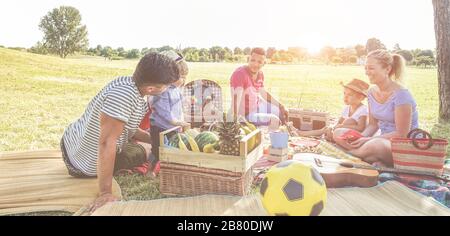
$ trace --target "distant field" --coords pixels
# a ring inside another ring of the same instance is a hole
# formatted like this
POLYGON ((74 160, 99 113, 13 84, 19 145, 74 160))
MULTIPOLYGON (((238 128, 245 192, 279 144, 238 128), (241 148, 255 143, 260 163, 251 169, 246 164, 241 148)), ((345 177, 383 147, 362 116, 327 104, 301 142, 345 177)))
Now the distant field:
MULTIPOLYGON (((59 140, 65 127, 82 113, 90 99, 109 81, 120 75, 131 75, 138 60, 112 61, 106 61, 102 58, 79 56, 63 60, 56 57, 36 55, 0 48, 0 151, 27 150, 57 148, 59 140)), ((266 80, 265 84, 268 89, 288 107, 298 106, 329 111, 334 116, 338 116, 342 107, 342 89, 338 82, 357 78, 366 79, 362 66, 285 65, 267 65, 264 70, 266 80)), ((417 100, 421 127, 431 131, 434 135, 450 138, 450 127, 446 125, 436 125, 438 112, 437 73, 435 69, 426 69, 408 68, 406 83, 417 100)), ((216 81, 223 87, 225 105, 229 104, 229 78, 233 70, 240 64, 220 63, 189 63, 190 71, 189 80, 198 79, 208 79, 216 81)))

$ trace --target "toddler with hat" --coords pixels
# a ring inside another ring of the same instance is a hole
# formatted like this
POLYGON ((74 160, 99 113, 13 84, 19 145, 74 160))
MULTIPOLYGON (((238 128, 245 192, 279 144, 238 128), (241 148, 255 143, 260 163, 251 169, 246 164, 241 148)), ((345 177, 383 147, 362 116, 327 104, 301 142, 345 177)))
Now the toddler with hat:
MULTIPOLYGON (((336 125, 333 127, 325 127, 319 130, 306 131, 294 130, 295 133, 300 136, 320 136, 324 134, 326 139, 333 142, 333 133, 334 129, 339 128, 346 128, 357 132, 351 132, 353 136, 359 136, 358 133, 364 131, 367 123, 368 111, 368 107, 361 102, 367 97, 367 92, 370 84, 358 79, 352 79, 349 83, 345 84, 341 82, 341 84, 344 88, 344 101, 345 105, 340 118, 336 125)), ((289 124, 291 129, 296 129, 290 124, 289 124)))

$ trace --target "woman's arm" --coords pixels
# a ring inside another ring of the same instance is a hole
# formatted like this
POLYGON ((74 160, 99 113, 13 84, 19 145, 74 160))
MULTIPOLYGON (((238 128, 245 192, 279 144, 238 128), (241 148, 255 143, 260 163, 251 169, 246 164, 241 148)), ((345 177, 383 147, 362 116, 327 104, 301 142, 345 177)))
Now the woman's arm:
POLYGON ((388 138, 397 137, 406 137, 410 129, 412 121, 412 105, 410 104, 403 104, 405 105, 400 105, 395 107, 395 122, 396 130, 393 132, 388 133, 378 136, 380 137, 390 139, 388 138))
POLYGON ((346 128, 355 130, 359 132, 363 132, 365 130, 366 126, 367 116, 361 116, 357 122, 357 124, 355 125, 347 125, 341 124, 336 126, 335 128, 346 128))
POLYGON ((143 130, 140 128, 138 128, 135 133, 133 137, 135 139, 138 141, 146 143, 151 143, 151 140, 149 132, 147 132, 143 130))

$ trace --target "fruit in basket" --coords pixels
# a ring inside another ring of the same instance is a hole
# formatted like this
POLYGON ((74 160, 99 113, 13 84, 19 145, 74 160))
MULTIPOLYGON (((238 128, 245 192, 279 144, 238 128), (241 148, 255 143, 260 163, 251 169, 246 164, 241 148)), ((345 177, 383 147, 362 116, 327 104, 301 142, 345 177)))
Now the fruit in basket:
POLYGON ((220 153, 226 155, 239 156, 240 152, 240 140, 242 139, 241 130, 240 131, 241 126, 235 117, 234 121, 228 122, 226 120, 226 116, 224 113, 224 117, 223 121, 216 124, 216 129, 219 134, 220 144, 220 153))
POLYGON ((275 166, 271 167, 261 183, 260 192, 262 198, 262 202, 264 207, 270 215, 289 216, 309 216, 319 215, 325 206, 327 195, 327 191, 325 183, 319 172, 312 167, 305 165, 298 161, 291 160, 281 162, 275 166))
POLYGON ((219 137, 214 133, 210 131, 204 131, 196 136, 195 141, 197 144, 199 148, 199 150, 203 152, 204 146, 208 144, 215 144, 219 139, 219 137))
POLYGON ((183 140, 184 136, 183 139, 179 133, 177 134, 178 138, 179 142, 178 140, 178 145, 180 150, 189 151, 189 150, 183 140))
POLYGON ((206 153, 214 153, 216 151, 214 147, 215 144, 211 143, 207 144, 203 147, 203 152, 206 153))
POLYGON ((200 152, 199 148, 196 142, 193 137, 189 136, 191 135, 186 135, 192 151, 195 152, 200 152))
POLYGON ((176 135, 172 135, 169 140, 169 146, 182 149, 183 150, 185 150, 184 147, 180 147, 181 142, 187 149, 187 150, 191 150, 191 147, 189 143, 187 135, 182 133, 177 133, 176 135), (182 140, 182 142, 179 141, 182 140))
POLYGON ((184 133, 195 139, 198 134, 200 134, 200 132, 198 130, 194 129, 189 129, 184 132, 184 133))
MULTIPOLYGON (((254 124, 253 124, 248 121, 244 118, 244 123, 245 121, 246 127, 248 127, 252 132, 258 129, 257 128, 254 124)), ((249 149, 251 150, 256 146, 261 143, 261 139, 257 136, 254 136, 254 143, 253 148, 249 149)))
MULTIPOLYGON (((256 136, 254 136, 247 141, 248 150, 253 150, 256 144, 256 136)), ((242 128, 245 132, 246 135, 248 135, 252 132, 249 127, 243 126, 242 128)))

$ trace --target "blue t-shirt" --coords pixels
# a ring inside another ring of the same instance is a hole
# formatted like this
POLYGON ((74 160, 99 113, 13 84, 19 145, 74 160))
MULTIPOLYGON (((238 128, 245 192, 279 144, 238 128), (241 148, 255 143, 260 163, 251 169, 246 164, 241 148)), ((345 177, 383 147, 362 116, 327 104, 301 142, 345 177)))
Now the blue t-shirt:
POLYGON ((412 107, 412 121, 411 125, 410 130, 418 128, 418 113, 416 107, 416 103, 410 92, 406 89, 400 89, 395 91, 393 95, 383 104, 377 102, 372 93, 372 89, 368 94, 368 101, 370 113, 374 118, 378 120, 378 125, 380 129, 382 134, 388 133, 396 131, 395 118, 395 108, 401 105, 410 104, 412 107))
POLYGON ((152 112, 150 117, 150 121, 152 126, 156 126, 163 129, 169 129, 174 127, 171 123, 172 119, 181 120, 182 118, 183 107, 182 106, 182 96, 180 88, 171 85, 168 89, 161 94, 160 95, 149 98, 149 101, 152 112))

